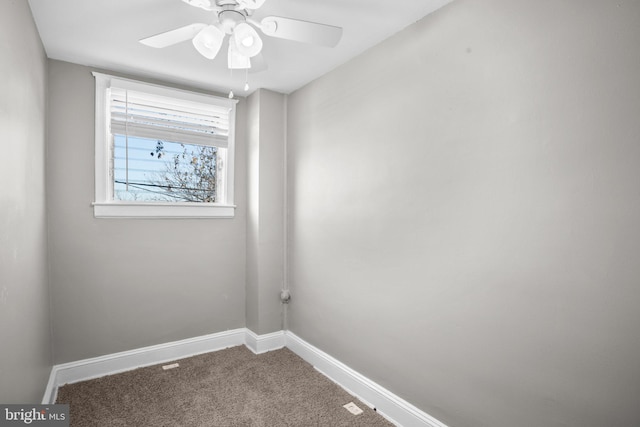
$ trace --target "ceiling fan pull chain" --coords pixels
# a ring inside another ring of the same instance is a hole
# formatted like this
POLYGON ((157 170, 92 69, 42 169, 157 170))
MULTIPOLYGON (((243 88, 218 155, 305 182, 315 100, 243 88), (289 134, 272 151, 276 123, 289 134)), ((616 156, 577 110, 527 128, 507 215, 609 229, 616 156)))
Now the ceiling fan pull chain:
MULTIPOLYGON (((228 96, 229 99, 233 99, 234 98, 234 94, 232 89, 230 89, 228 96)), ((230 79, 232 82, 233 78, 233 68, 229 68, 230 74, 230 79)))

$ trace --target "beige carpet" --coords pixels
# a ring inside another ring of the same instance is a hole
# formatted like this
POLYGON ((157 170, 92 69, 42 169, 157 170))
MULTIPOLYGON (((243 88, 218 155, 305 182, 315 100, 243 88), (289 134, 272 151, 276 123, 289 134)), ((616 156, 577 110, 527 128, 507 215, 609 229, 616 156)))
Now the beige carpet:
POLYGON ((185 426, 266 426, 348 426, 387 427, 393 425, 318 372, 313 367, 286 348, 258 355, 254 354, 243 345, 221 351, 179 360, 180 367, 165 371, 158 365, 79 383, 62 386, 58 392, 57 403, 70 403, 71 427, 95 426, 168 427, 185 426), (342 406, 350 402, 356 403, 364 412, 354 416, 342 406))

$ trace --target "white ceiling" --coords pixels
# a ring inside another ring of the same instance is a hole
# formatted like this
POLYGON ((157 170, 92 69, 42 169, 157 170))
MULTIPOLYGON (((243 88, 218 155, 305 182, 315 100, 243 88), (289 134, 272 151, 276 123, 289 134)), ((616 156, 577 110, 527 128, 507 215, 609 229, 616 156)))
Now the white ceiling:
MULTIPOLYGON (((214 13, 193 7, 179 0, 28 0, 48 57, 54 59, 211 90, 225 92, 232 88, 237 95, 244 95, 245 70, 235 70, 232 76, 226 65, 226 54, 220 53, 213 61, 203 58, 188 41, 162 49, 156 49, 139 44, 139 39, 196 22, 211 23, 215 18, 214 13)), ((290 93, 354 57, 442 6, 452 0, 267 0, 263 7, 256 11, 254 16, 257 20, 270 15, 281 16, 343 27, 343 36, 337 47, 331 48, 316 46, 264 36, 263 54, 268 66, 267 70, 249 75, 250 92, 258 88, 264 88, 283 93, 290 93)))

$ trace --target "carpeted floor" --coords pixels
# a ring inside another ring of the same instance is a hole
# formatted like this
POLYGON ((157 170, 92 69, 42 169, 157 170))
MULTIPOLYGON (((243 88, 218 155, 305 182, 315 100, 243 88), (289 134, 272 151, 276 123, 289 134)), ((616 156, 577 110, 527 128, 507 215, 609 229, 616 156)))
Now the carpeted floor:
POLYGON ((243 345, 224 350, 180 360, 178 368, 166 371, 159 365, 60 387, 56 403, 70 403, 71 427, 108 426, 154 427, 203 426, 227 427, 238 426, 276 427, 281 426, 347 426, 388 427, 392 424, 318 372, 313 367, 286 348, 258 355, 254 354, 243 345), (356 403, 364 412, 354 416, 342 406, 350 402, 356 403))

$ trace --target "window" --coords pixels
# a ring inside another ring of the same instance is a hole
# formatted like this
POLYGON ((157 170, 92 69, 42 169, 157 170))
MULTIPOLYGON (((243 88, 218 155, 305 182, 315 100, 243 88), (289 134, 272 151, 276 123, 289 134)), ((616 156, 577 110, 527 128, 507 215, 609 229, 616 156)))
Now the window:
POLYGON ((96 151, 94 216, 100 217, 234 217, 233 186, 235 100, 168 88, 93 72, 96 82, 96 151))

